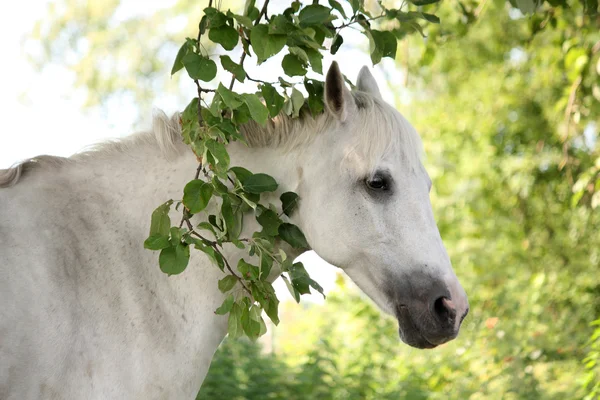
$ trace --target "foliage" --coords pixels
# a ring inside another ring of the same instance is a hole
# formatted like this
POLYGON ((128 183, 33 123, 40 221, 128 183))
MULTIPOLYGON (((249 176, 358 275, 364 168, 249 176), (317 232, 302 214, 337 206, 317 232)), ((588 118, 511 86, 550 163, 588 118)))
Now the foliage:
POLYGON ((588 393, 584 400, 590 400, 600 398, 600 318, 591 324, 596 327, 590 341, 590 350, 588 355, 584 360, 586 367, 588 371, 584 379, 584 386, 588 393))

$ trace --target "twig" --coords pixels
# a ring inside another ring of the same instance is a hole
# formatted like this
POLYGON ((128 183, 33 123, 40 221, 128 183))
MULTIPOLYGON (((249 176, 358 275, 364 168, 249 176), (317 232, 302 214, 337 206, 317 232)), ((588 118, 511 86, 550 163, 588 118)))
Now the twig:
POLYGON ((368 19, 361 20, 361 21, 357 20, 351 21, 345 24, 343 24, 337 27, 333 27, 337 30, 340 30, 346 27, 348 27, 356 23, 358 23, 362 21, 368 22, 370 22, 381 18, 385 16, 385 14, 381 14, 381 15, 368 19))
MULTIPOLYGON (((241 57, 239 63, 240 67, 243 67, 243 64, 245 60, 247 54, 244 52, 241 57)), ((232 74, 231 81, 230 80, 229 90, 232 90, 233 86, 235 82, 235 75, 232 74)))
MULTIPOLYGON (((257 26, 262 18, 262 17, 266 15, 268 5, 270 0, 265 0, 265 1, 257 19, 256 20, 253 26, 257 26)), ((242 67, 247 55, 244 51, 239 62, 240 67, 242 67)), ((232 90, 233 86, 235 82, 235 77, 232 73, 232 76, 229 87, 229 90, 232 90)), ((249 79, 254 81, 254 80, 249 78, 249 79)), ((265 83, 267 82, 262 82, 265 83)))
MULTIPOLYGON (((202 235, 194 230, 193 226, 189 220, 189 218, 184 218, 189 230, 188 234, 194 235, 195 236, 202 240, 203 243, 213 248, 213 250, 219 254, 224 262, 226 267, 231 275, 235 277, 240 283, 243 289, 252 297, 252 293, 244 283, 242 278, 234 272, 226 258, 220 250, 216 241, 212 241, 206 238, 202 235)), ((247 239, 243 239, 243 241, 250 241, 247 239)))
POLYGON ((252 295, 251 291, 247 288, 243 281, 243 279, 236 274, 232 269, 230 265, 227 260, 216 246, 212 246, 221 256, 226 266, 226 267, 233 276, 237 278, 241 285, 244 289, 249 294, 251 299, 253 298, 252 295))
POLYGON ((257 79, 251 78, 246 72, 246 78, 251 81, 259 83, 268 84, 275 85, 273 84, 277 84, 280 82, 269 82, 257 79))
POLYGON ((216 92, 216 90, 214 89, 208 89, 201 87, 198 81, 199 80, 194 80, 195 84, 196 84, 197 88, 199 94, 205 92, 203 93, 216 92))

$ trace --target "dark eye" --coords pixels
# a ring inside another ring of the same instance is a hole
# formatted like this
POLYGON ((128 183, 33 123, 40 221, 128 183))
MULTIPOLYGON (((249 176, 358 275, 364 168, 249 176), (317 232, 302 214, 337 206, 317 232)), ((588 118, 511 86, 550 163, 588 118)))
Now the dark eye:
POLYGON ((388 190, 390 186, 389 182, 389 178, 381 174, 377 174, 372 177, 366 180, 366 184, 370 189, 379 191, 383 191, 388 190))

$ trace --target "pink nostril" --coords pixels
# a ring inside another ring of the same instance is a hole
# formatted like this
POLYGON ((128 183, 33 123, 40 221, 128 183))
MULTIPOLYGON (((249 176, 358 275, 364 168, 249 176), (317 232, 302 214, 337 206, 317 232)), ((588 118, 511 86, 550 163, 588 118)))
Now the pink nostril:
POLYGON ((436 317, 442 322, 447 322, 452 324, 456 317, 456 309, 453 302, 449 299, 445 297, 440 297, 435 300, 433 310, 436 317))

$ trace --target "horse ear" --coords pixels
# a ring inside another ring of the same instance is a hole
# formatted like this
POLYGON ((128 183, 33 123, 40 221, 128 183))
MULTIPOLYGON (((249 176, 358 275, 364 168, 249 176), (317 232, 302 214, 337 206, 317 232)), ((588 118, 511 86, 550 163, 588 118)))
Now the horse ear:
POLYGON ((357 90, 368 93, 377 98, 382 99, 381 94, 375 79, 367 66, 363 66, 359 73, 357 80, 357 90))
POLYGON ((334 61, 331 65, 326 76, 325 87, 325 104, 329 112, 342 122, 344 122, 353 111, 356 106, 352 95, 348 88, 346 87, 343 76, 340 71, 338 64, 334 61))

